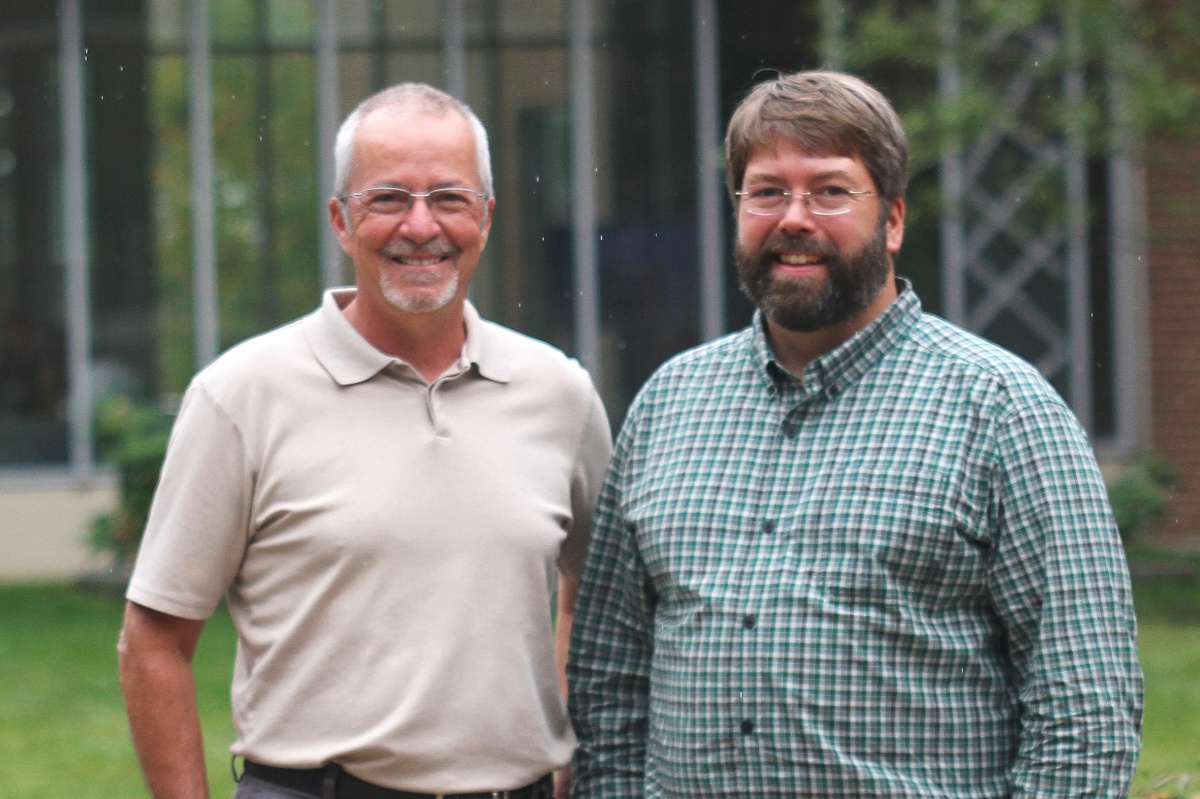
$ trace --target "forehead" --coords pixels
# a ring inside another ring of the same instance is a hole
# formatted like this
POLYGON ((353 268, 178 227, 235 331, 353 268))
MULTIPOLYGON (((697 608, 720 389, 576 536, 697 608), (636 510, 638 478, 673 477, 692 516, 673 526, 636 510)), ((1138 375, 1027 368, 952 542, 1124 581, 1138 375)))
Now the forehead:
POLYGON ((838 176, 857 181, 870 181, 870 174, 858 156, 822 154, 813 153, 787 137, 777 136, 750 150, 742 181, 761 180, 798 180, 838 176))
POLYGON ((373 111, 361 120, 355 139, 355 166, 352 182, 362 185, 399 185, 420 190, 449 185, 477 185, 479 181, 474 134, 468 121, 456 111, 433 112, 410 106, 390 106, 373 111), (414 180, 423 185, 410 185, 414 180))

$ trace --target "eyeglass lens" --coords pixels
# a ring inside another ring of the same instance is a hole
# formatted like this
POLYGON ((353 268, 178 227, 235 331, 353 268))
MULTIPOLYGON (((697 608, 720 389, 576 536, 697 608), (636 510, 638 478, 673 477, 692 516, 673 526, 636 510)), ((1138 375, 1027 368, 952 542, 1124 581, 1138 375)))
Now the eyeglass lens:
POLYGON ((480 200, 479 194, 469 189, 451 188, 437 189, 427 193, 417 193, 402 189, 390 187, 368 188, 356 195, 367 210, 373 213, 392 215, 411 211, 417 197, 425 198, 431 212, 440 215, 453 215, 467 212, 477 207, 480 200))
POLYGON ((761 215, 776 215, 785 213, 792 201, 799 200, 805 203, 811 213, 822 215, 835 215, 847 213, 858 195, 869 193, 840 189, 832 190, 826 189, 809 192, 793 192, 774 188, 768 189, 753 190, 741 193, 743 205, 749 213, 761 215))

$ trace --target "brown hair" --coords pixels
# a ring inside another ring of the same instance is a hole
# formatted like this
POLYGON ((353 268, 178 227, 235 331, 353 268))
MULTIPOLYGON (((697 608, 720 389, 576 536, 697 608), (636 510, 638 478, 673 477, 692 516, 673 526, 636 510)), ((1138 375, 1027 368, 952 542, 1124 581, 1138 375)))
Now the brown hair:
POLYGON ((729 124, 725 142, 727 188, 731 194, 740 189, 746 166, 753 151, 777 137, 788 139, 815 156, 857 157, 867 168, 883 200, 903 198, 908 180, 908 153, 907 138, 898 116, 886 98, 863 80, 847 74, 829 71, 806 71, 782 75, 754 86, 734 112, 729 124))

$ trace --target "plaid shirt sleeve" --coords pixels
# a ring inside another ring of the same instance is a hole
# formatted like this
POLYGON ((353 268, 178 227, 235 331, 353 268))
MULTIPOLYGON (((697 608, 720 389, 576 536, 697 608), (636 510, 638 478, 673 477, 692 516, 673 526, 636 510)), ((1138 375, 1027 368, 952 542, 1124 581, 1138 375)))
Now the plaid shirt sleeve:
POLYGON ((653 613, 656 599, 635 544, 620 515, 622 480, 631 447, 633 423, 626 424, 619 439, 597 503, 584 580, 589 589, 582 593, 576 606, 567 676, 571 687, 569 710, 579 741, 572 772, 574 799, 594 797, 644 797, 646 740, 649 726, 649 676, 653 647, 653 613))
POLYGON ((1136 634, 1127 567, 1101 479, 1082 429, 1063 405, 1042 401, 999 423, 993 509, 997 530, 995 555, 990 582, 994 605, 1007 632, 1021 710, 1018 753, 1012 772, 1013 797, 1126 797, 1140 746, 1142 676, 1136 653, 1136 634))

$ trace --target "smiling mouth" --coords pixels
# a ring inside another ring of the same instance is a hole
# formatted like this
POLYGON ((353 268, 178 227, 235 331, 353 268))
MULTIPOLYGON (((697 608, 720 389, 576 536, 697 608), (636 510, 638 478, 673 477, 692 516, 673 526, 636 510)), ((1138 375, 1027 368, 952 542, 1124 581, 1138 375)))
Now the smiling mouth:
POLYGON ((813 253, 779 253, 777 257, 778 262, 787 266, 804 266, 822 264, 824 263, 824 257, 813 253))
POLYGON ((400 265, 405 266, 425 267, 437 265, 443 263, 449 259, 449 255, 433 255, 425 257, 403 256, 393 256, 392 261, 400 265))

